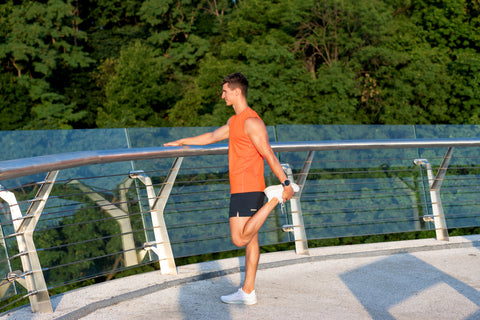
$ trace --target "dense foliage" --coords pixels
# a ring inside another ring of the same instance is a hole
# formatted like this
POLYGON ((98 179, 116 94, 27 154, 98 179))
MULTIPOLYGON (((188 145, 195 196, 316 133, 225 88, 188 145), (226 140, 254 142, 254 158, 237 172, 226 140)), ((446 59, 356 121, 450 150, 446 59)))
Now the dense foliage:
POLYGON ((301 0, 145 0, 84 0, 7 0, 0 3, 0 113, 0 130, 37 129, 185 126, 216 126, 224 123, 233 112, 220 99, 219 90, 224 74, 239 71, 245 73, 250 81, 249 102, 263 117, 268 124, 480 124, 480 3, 476 0, 301 0))

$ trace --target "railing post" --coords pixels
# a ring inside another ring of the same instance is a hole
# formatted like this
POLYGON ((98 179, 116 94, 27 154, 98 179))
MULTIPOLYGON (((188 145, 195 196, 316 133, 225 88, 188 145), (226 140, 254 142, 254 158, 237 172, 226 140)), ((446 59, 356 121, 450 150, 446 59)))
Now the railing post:
POLYGON ((10 205, 10 209, 17 240, 20 255, 25 279, 21 278, 15 279, 21 284, 26 286, 30 302, 32 312, 52 313, 53 310, 42 269, 38 256, 33 239, 33 233, 55 182, 59 170, 48 173, 31 204, 25 216, 23 216, 17 202, 15 195, 7 190, 0 191, 0 196, 10 205))
MULTIPOLYGON (((309 255, 308 245, 303 218, 300 201, 301 193, 302 193, 304 184, 306 180, 304 177, 308 172, 311 165, 311 160, 313 157, 314 152, 310 152, 307 160, 303 168, 300 176, 300 180, 296 183, 299 185, 300 189, 294 196, 290 201, 292 214, 292 223, 293 231, 295 242, 296 253, 298 254, 309 255)), ((292 170, 289 164, 282 164, 282 167, 286 173, 287 176, 290 181, 294 182, 292 170)))
POLYGON ((454 147, 449 147, 445 155, 442 163, 438 171, 436 176, 434 177, 432 168, 430 163, 425 159, 415 159, 414 162, 417 165, 423 165, 426 167, 429 184, 430 195, 431 197, 433 218, 435 227, 437 240, 444 241, 449 241, 449 238, 447 226, 440 195, 440 189, 447 169, 450 162, 454 147))
POLYGON ((145 249, 152 249, 158 256, 160 265, 161 273, 166 274, 176 275, 177 273, 176 267, 172 250, 163 213, 177 175, 184 157, 176 158, 162 187, 157 196, 155 194, 151 179, 140 171, 132 172, 129 177, 137 178, 144 183, 146 187, 151 214, 155 238, 154 242, 147 243, 145 249))

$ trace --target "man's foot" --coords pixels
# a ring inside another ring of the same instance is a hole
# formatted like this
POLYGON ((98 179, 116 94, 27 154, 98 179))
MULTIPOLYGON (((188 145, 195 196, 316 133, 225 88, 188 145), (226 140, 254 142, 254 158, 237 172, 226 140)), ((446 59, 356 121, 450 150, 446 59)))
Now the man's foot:
POLYGON ((220 297, 220 300, 225 303, 230 304, 252 305, 257 303, 257 298, 254 290, 249 294, 245 293, 242 289, 243 288, 239 288, 236 292, 229 295, 223 296, 220 297))
MULTIPOLYGON (((284 188, 281 184, 279 185, 275 185, 267 187, 264 191, 269 201, 276 198, 278 199, 279 203, 283 203, 283 192, 284 188)), ((298 192, 299 191, 299 187, 296 183, 291 183, 292 189, 293 187, 294 192, 298 192)))

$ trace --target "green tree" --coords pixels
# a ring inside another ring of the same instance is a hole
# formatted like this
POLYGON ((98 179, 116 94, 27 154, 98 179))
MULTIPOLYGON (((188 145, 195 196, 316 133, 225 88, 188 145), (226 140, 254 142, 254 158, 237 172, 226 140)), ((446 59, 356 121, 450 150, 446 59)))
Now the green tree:
POLYGON ((0 76, 0 98, 0 114, 2 115, 0 118, 0 130, 12 130, 23 127, 28 123, 30 118, 29 107, 31 102, 28 96, 28 92, 26 88, 17 84, 17 77, 8 73, 2 73, 0 76))
POLYGON ((143 1, 133 0, 88 0, 84 1, 79 1, 79 7, 82 16, 88 24, 86 27, 98 30, 110 30, 127 26, 136 25, 139 21, 137 13, 143 1))
POLYGON ((50 0, 44 3, 25 1, 20 2, 8 1, 0 6, 1 31, 5 35, 0 42, 0 59, 3 71, 16 76, 15 86, 19 86, 18 90, 27 90, 31 105, 32 121, 24 126, 28 129, 51 128, 71 128, 71 124, 84 116, 84 112, 76 110, 75 103, 68 103, 61 92, 53 88, 51 84, 57 72, 62 69, 68 67, 75 68, 87 66, 91 61, 78 45, 78 41, 85 39, 85 34, 78 29, 79 20, 76 14, 76 10, 70 1, 50 0))
POLYGON ((391 30, 388 26, 391 21, 391 13, 389 9, 382 1, 370 0, 360 2, 354 1, 323 0, 311 4, 311 9, 306 11, 301 14, 302 19, 299 25, 294 50, 300 52, 305 63, 312 76, 316 77, 315 71, 322 63, 330 66, 336 61, 344 61, 351 58, 366 48, 373 46, 381 45, 385 34, 391 30))
POLYGON ((108 60, 104 62, 103 68, 105 99, 103 106, 99 111, 97 122, 98 127, 130 127, 153 126, 166 126, 168 107, 175 98, 179 88, 176 88, 176 81, 171 81, 172 73, 164 57, 158 57, 152 47, 141 42, 136 42, 131 46, 124 49, 117 60, 108 60))
POLYGON ((452 74, 452 90, 448 100, 449 108, 449 122, 453 124, 480 124, 480 54, 476 52, 466 51, 461 51, 456 53, 454 59, 449 65, 449 69, 452 74))
POLYGON ((383 78, 381 82, 382 89, 382 108, 381 113, 378 118, 378 123, 393 124, 405 124, 410 123, 415 124, 448 123, 449 106, 448 102, 451 91, 453 80, 448 70, 448 55, 446 51, 440 49, 432 50, 427 46, 419 46, 418 48, 409 52, 408 59, 405 65, 397 65, 397 70, 381 76, 388 77, 390 79, 383 78))
MULTIPOLYGON (((465 47, 476 48, 468 39, 478 39, 478 10, 471 1, 441 1, 433 2, 417 1, 395 1, 394 14, 396 31, 387 40, 386 46, 392 54, 389 63, 384 63, 372 73, 376 87, 374 91, 378 107, 374 108, 376 113, 374 118, 371 113, 364 119, 373 123, 397 124, 412 123, 432 124, 437 123, 475 123, 476 116, 474 110, 478 103, 477 78, 474 70, 478 69, 478 60, 476 51, 465 47)), ((367 94, 373 92, 366 90, 367 94)))
POLYGON ((149 29, 150 35, 148 41, 158 49, 158 53, 169 58, 170 64, 178 69, 183 73, 188 74, 194 70, 199 59, 203 57, 210 49, 208 40, 203 38, 205 36, 212 36, 212 30, 219 30, 214 25, 219 23, 215 16, 209 13, 205 8, 208 1, 195 1, 189 0, 185 1, 173 0, 149 0, 142 3, 139 13, 141 18, 149 29))
POLYGON ((12 115, 0 121, 0 130, 24 129, 138 126, 195 126, 223 124, 233 112, 223 104, 218 90, 225 74, 237 71, 245 73, 251 81, 249 101, 268 124, 285 123, 323 124, 342 123, 387 124, 418 123, 478 123, 477 109, 479 105, 478 80, 480 4, 473 0, 364 0, 249 1, 241 0, 129 0, 83 1, 61 0, 23 1, 8 0, 0 4, 0 29, 1 93, 0 112, 12 115))
MULTIPOLYGON (((155 53, 170 73, 168 80, 170 84, 169 90, 164 90, 162 94, 171 98, 165 108, 169 110, 168 124, 175 126, 185 126, 208 125, 200 119, 199 115, 209 113, 213 110, 212 106, 218 101, 219 96, 215 95, 213 102, 211 98, 204 98, 205 92, 198 95, 197 89, 204 90, 198 86, 204 77, 199 69, 202 60, 206 58, 208 52, 216 52, 218 48, 216 44, 220 42, 221 33, 225 15, 231 10, 228 1, 224 0, 217 1, 207 0, 200 1, 156 0, 148 0, 143 3, 139 13, 149 31, 148 42, 156 49, 155 53)), ((218 79, 213 81, 218 85, 218 79)))
POLYGON ((237 9, 225 20, 225 29, 230 37, 215 50, 215 54, 207 55, 200 65, 198 80, 193 87, 194 92, 178 102, 170 112, 171 117, 182 123, 194 124, 219 125, 225 123, 232 114, 231 108, 225 106, 218 93, 223 76, 231 72, 240 71, 246 74, 250 82, 248 101, 255 110, 260 113, 267 124, 292 123, 356 123, 355 112, 356 102, 359 91, 355 86, 355 74, 342 64, 332 61, 331 69, 321 67, 320 77, 311 77, 302 60, 297 58, 299 52, 295 48, 295 36, 300 22, 304 20, 301 13, 305 11, 309 2, 295 3, 288 1, 256 1, 255 3, 239 1, 237 9), (254 19, 259 10, 263 13, 258 19, 254 19), (187 109, 195 114, 187 113, 187 109))
POLYGON ((453 49, 469 48, 478 50, 480 47, 480 33, 478 32, 479 24, 480 4, 474 0, 443 0, 431 1, 418 0, 412 1, 412 5, 409 7, 408 14, 415 24, 422 27, 424 39, 434 47, 447 47, 453 49))

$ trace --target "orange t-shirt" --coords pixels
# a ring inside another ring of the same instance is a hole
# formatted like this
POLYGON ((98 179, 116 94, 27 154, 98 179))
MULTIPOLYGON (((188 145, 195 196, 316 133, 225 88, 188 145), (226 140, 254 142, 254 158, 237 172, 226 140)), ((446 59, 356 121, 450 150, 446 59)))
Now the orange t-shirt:
POLYGON ((231 193, 261 192, 265 189, 264 170, 264 160, 248 136, 245 132, 244 123, 247 118, 260 118, 255 111, 249 107, 240 114, 232 116, 229 122, 229 173, 231 189, 231 193))

